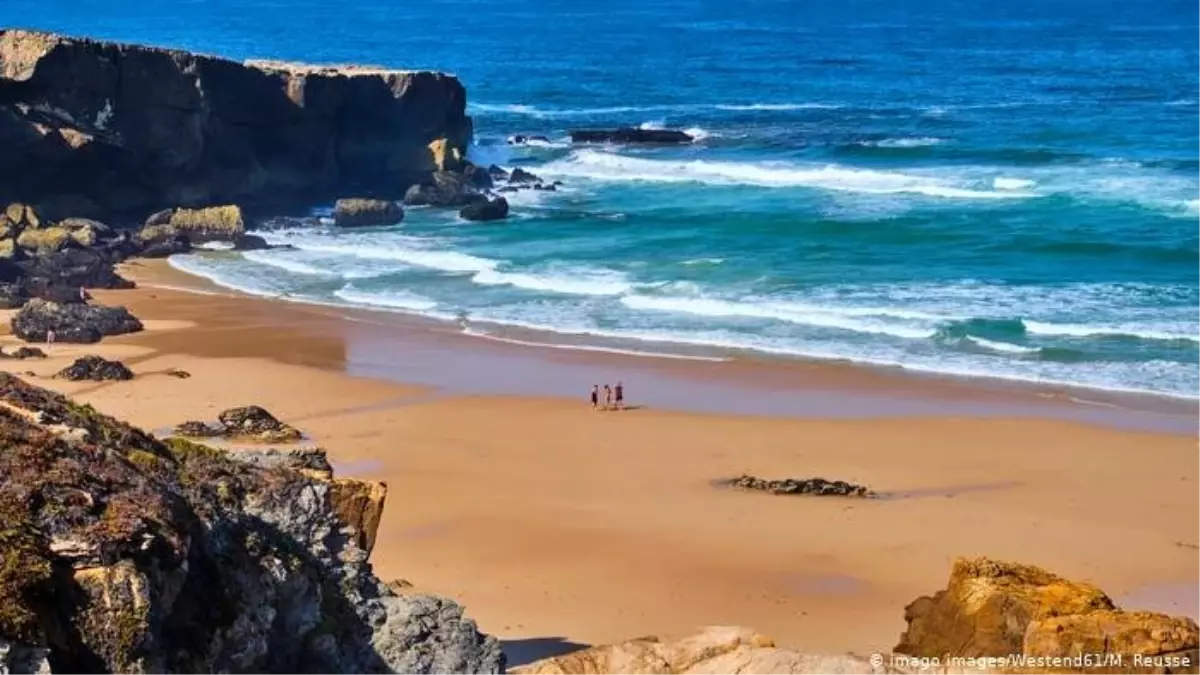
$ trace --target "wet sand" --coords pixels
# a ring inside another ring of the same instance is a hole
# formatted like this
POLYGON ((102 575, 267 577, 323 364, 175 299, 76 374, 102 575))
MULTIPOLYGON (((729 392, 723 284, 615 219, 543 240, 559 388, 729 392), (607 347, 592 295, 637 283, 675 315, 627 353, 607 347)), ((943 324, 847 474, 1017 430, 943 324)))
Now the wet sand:
POLYGON ((984 555, 1042 565, 1065 576, 1092 581, 1128 606, 1197 615, 1200 456, 1197 452, 1194 406, 1105 400, 1081 404, 1057 393, 824 364, 686 361, 527 347, 466 337, 447 327, 380 314, 216 294, 201 296, 151 285, 205 285, 144 262, 130 271, 144 286, 139 290, 95 293, 101 302, 125 305, 147 322, 148 331, 89 346, 55 345, 49 361, 0 362, 0 366, 48 375, 85 352, 122 358, 139 375, 133 382, 79 383, 33 378, 148 428, 161 430, 187 418, 213 419, 223 407, 260 403, 325 447, 341 474, 386 480, 391 489, 373 560, 378 574, 458 599, 483 628, 528 653, 561 644, 608 642, 641 635, 679 633, 715 623, 749 625, 790 647, 823 652, 887 650, 903 628, 903 605, 943 586, 954 556, 984 555), (817 476, 865 484, 890 498, 873 500, 772 496, 712 487, 713 480, 745 473, 771 478, 817 476), (635 411, 595 412, 582 402, 592 382, 625 380, 635 411), (181 381, 162 372, 180 367, 193 375, 181 381))

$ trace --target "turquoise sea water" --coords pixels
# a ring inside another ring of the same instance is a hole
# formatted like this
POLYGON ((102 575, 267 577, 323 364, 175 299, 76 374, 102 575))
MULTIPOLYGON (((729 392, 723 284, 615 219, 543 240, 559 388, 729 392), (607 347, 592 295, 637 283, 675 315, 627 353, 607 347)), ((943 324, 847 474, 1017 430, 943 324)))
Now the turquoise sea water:
POLYGON ((272 232, 268 238, 295 250, 205 253, 173 260, 179 267, 243 290, 295 299, 371 306, 443 317, 467 316, 471 331, 553 340, 556 332, 578 345, 718 357, 741 351, 901 365, 915 369, 1197 397, 1199 352, 1197 7, 1195 2, 852 0, 837 3, 682 1, 335 2, 330 0, 65 1, 5 0, 0 22, 193 49, 223 55, 443 69, 462 77, 476 122, 476 160, 526 168, 565 184, 560 192, 513 195, 514 218, 502 224, 465 224, 449 212, 411 208, 401 226, 340 233, 328 225, 272 232), (571 147, 567 129, 616 125, 668 126, 695 130, 701 141, 687 148, 571 147), (551 142, 510 148, 504 138, 515 133, 546 135, 551 142))

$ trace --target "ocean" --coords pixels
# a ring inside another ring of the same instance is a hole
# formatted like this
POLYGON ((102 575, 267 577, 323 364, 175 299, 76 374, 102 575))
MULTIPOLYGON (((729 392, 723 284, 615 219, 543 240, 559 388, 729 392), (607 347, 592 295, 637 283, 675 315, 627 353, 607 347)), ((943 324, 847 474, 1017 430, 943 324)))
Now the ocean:
POLYGON ((465 85, 477 135, 471 154, 478 163, 520 166, 563 184, 559 191, 510 194, 514 214, 506 223, 467 223, 451 212, 413 207, 398 226, 340 232, 329 223, 268 232, 267 240, 294 248, 252 252, 210 251, 172 259, 173 265, 234 289, 291 300, 363 306, 463 321, 470 332, 526 342, 697 358, 775 357, 843 360, 932 372, 1197 398, 1200 383, 1198 23, 1196 2, 867 0, 816 3, 748 0, 434 2, 228 0, 4 0, 0 23, 184 48, 231 57, 365 63, 456 72, 465 85), (569 129, 621 125, 689 129, 697 143, 676 148, 571 146, 569 129), (549 138, 525 147, 505 143, 515 133, 549 138))

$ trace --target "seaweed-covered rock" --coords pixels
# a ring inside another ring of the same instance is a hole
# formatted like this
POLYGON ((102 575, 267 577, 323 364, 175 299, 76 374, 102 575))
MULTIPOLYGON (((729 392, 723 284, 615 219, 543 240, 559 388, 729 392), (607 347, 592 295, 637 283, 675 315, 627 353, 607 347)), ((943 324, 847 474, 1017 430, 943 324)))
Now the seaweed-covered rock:
POLYGON ((336 201, 334 211, 334 224, 340 227, 358 227, 387 225, 399 223, 403 220, 404 212, 400 205, 395 202, 388 200, 357 198, 344 198, 336 201))
POLYGON ((57 377, 73 381, 89 380, 98 381, 113 380, 111 381, 129 380, 133 378, 134 374, 129 368, 119 361, 106 359, 91 354, 78 359, 55 375, 57 377))
POLYGON ((224 426, 212 425, 202 421, 194 420, 189 420, 176 425, 173 429, 173 434, 177 436, 192 438, 214 438, 224 436, 226 433, 224 426))
POLYGON ((459 216, 465 220, 482 221, 501 220, 507 218, 509 210, 507 199, 498 196, 483 202, 479 202, 466 205, 459 212, 459 216))
POLYGON ((138 239, 148 245, 167 239, 184 238, 193 245, 216 241, 232 243, 245 234, 245 225, 241 208, 235 205, 226 205, 194 209, 188 208, 180 208, 168 211, 161 211, 151 215, 138 235, 138 239))
POLYGON ((252 405, 228 409, 219 414, 218 418, 229 436, 253 437, 258 440, 271 443, 298 441, 302 435, 300 431, 283 423, 262 407, 252 405))
POLYGON ((25 346, 21 346, 10 353, 2 353, 5 357, 17 359, 21 360, 33 358, 48 358, 44 351, 36 347, 25 346))
POLYGON ((791 495, 802 494, 824 496, 870 497, 874 495, 867 487, 842 481, 829 481, 822 478, 768 480, 748 475, 744 475, 727 481, 729 485, 742 489, 767 492, 779 495, 791 495))
POLYGON ((28 342, 46 342, 48 331, 54 331, 56 341, 75 343, 97 343, 102 337, 137 332, 143 329, 142 323, 130 314, 126 308, 83 304, 62 304, 34 298, 24 305, 11 320, 12 332, 18 337, 28 342))
POLYGON ((0 576, 0 665, 8 669, 74 672, 501 672, 505 663, 497 640, 481 634, 455 603, 426 595, 397 595, 373 574, 354 525, 342 521, 335 506, 333 483, 283 465, 268 467, 238 461, 238 455, 176 438, 164 443, 141 430, 0 372, 0 488, 0 547, 5 555, 0 576))
POLYGON ((35 255, 42 255, 59 251, 75 243, 70 233, 66 228, 56 227, 48 227, 37 229, 27 229, 21 232, 16 241, 17 246, 35 255))

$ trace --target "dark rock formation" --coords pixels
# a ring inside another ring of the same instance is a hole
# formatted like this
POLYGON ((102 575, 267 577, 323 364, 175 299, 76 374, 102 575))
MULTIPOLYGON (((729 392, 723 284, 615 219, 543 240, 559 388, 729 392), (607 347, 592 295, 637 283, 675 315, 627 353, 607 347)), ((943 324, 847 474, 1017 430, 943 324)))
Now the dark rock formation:
POLYGON ((468 185, 480 190, 484 190, 492 188, 494 183, 491 171, 473 164, 468 164, 464 169, 462 173, 465 181, 468 185))
POLYGON ((191 375, 189 372, 176 368, 172 368, 165 371, 164 374, 179 379, 187 379, 191 377, 191 375))
POLYGON ((694 137, 682 131, 666 129, 646 129, 625 127, 613 130, 574 130, 570 132, 571 142, 582 143, 612 143, 635 144, 684 144, 694 142, 694 137))
POLYGON ((202 421, 194 420, 189 420, 175 426, 173 430, 173 435, 189 438, 214 438, 223 436, 227 433, 223 426, 212 425, 202 421))
POLYGON ((404 211, 395 201, 359 198, 346 198, 337 200, 334 210, 334 224, 340 227, 359 227, 397 224, 403 220, 404 211))
POLYGON ((89 380, 98 381, 112 380, 116 381, 133 379, 134 373, 120 361, 106 359, 93 355, 88 355, 80 358, 56 374, 57 377, 73 381, 89 380))
POLYGON ((79 287, 115 289, 132 288, 134 284, 118 275, 112 266, 126 258, 118 242, 109 245, 69 249, 19 262, 15 265, 26 278, 30 288, 31 297, 46 297, 37 289, 55 286, 74 288, 77 296, 79 287))
POLYGON ((25 304, 11 320, 12 332, 18 337, 28 342, 42 342, 46 340, 48 331, 53 330, 57 341, 76 343, 96 343, 103 337, 141 331, 143 327, 140 321, 134 317, 123 307, 112 307, 82 304, 61 304, 39 299, 34 299, 25 304))
POLYGON ((300 431, 283 423, 263 408, 253 405, 225 410, 219 414, 218 419, 224 427, 227 435, 231 436, 252 437, 265 442, 287 442, 299 440, 302 435, 300 431))
POLYGON ((145 213, 157 208, 232 203, 247 205, 298 201, 312 203, 349 193, 396 196, 437 169, 459 170, 472 128, 465 111, 465 91, 456 78, 433 72, 399 71, 360 67, 325 67, 263 62, 242 63, 179 51, 95 41, 16 29, 0 31, 0 140, 6 159, 0 166, 0 200, 51 205, 64 216, 97 216, 101 213, 145 213), (85 213, 71 207, 96 205, 85 213))
POLYGON ((44 351, 36 347, 22 346, 16 349, 11 353, 7 353, 0 351, 0 355, 7 358, 12 358, 22 360, 32 358, 37 358, 42 359, 47 357, 44 351))
POLYGON ((410 187, 404 197, 404 205, 415 206, 460 207, 471 203, 485 201, 486 197, 460 173, 444 172, 439 171, 434 173, 428 181, 410 187))
MULTIPOLYGON (((0 518, 0 599, 0 666, 23 672, 501 672, 505 664, 497 640, 480 633, 455 603, 428 595, 397 595, 374 575, 359 543, 371 523, 341 519, 338 482, 287 464, 268 467, 238 461, 238 455, 176 438, 164 443, 145 432, 4 373, 0 376, 0 518)), ((383 492, 382 485, 364 483, 362 490, 383 492)))
POLYGON ((188 253, 192 250, 191 244, 187 237, 181 235, 177 235, 172 237, 163 238, 146 244, 144 248, 139 252, 139 256, 145 258, 165 258, 172 255, 188 253))
POLYGON ((768 480, 748 475, 744 475, 727 481, 728 485, 741 489, 768 492, 772 494, 783 495, 803 494, 825 496, 870 497, 875 495, 865 486, 839 481, 828 481, 821 478, 768 480))
POLYGON ((515 167, 508 177, 508 182, 515 185, 526 184, 532 185, 533 184, 541 183, 542 179, 536 175, 520 167, 515 167))
POLYGON ((235 250, 242 251, 265 250, 273 247, 261 236, 250 234, 246 234, 239 237, 233 242, 235 250))
POLYGON ((548 184, 538 183, 533 186, 533 190, 544 191, 557 191, 557 186, 553 184, 548 184))
POLYGON ((510 173, 498 165, 492 164, 487 169, 490 176, 493 180, 501 180, 509 178, 510 173))
POLYGON ((503 197, 495 197, 485 201, 468 204, 459 211, 459 216, 465 220, 478 221, 504 220, 508 215, 509 207, 507 200, 503 197))

